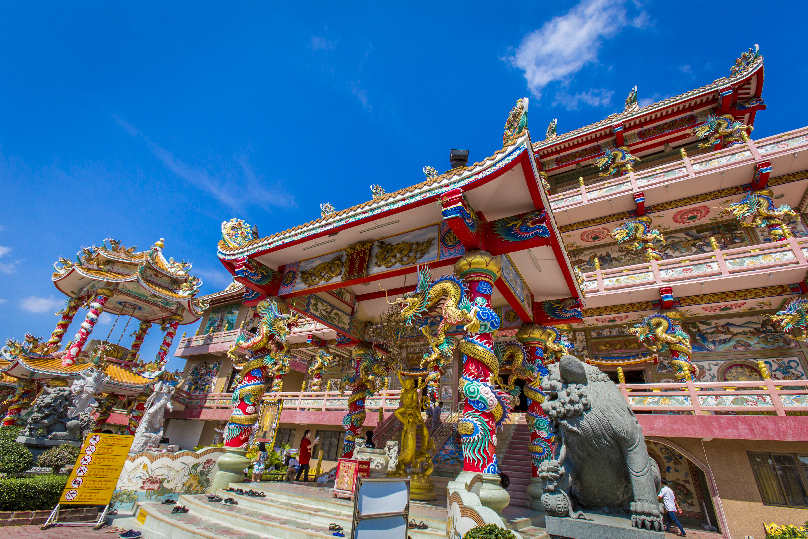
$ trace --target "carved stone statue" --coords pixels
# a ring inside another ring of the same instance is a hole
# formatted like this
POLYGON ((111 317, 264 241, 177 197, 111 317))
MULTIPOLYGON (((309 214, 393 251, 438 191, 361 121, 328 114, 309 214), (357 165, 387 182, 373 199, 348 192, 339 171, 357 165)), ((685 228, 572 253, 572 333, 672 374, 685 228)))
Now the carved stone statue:
POLYGON ((148 445, 158 445, 163 436, 165 410, 173 411, 172 398, 174 392, 179 388, 181 384, 173 385, 161 379, 154 387, 153 393, 149 397, 145 405, 145 412, 135 433, 135 437, 129 452, 136 452, 143 451, 148 445))
POLYGON ((103 385, 108 378, 102 371, 94 369, 78 373, 82 378, 73 382, 70 388, 70 393, 72 396, 72 401, 68 411, 69 417, 74 417, 91 408, 98 408, 98 403, 95 397, 95 393, 101 393, 103 385))
POLYGON ((71 398, 71 389, 64 387, 53 388, 45 387, 33 405, 33 409, 26 425, 19 435, 28 438, 38 438, 40 431, 44 431, 43 436, 51 440, 81 441, 86 433, 94 426, 94 422, 91 411, 87 410, 75 416, 70 416, 69 409, 71 398))
POLYGON ((570 355, 564 355, 558 363, 548 367, 549 373, 541 385, 547 397, 542 406, 551 421, 554 432, 561 442, 557 457, 540 464, 539 473, 544 489, 541 501, 548 516, 586 518, 583 514, 574 512, 574 508, 630 513, 632 527, 653 531, 661 531, 662 521, 657 495, 660 487, 660 474, 655 462, 648 455, 642 431, 635 416, 617 387, 604 373, 570 355))
POLYGON ((387 441, 385 447, 385 452, 389 460, 387 465, 388 472, 394 472, 398 464, 399 445, 398 441, 387 441))

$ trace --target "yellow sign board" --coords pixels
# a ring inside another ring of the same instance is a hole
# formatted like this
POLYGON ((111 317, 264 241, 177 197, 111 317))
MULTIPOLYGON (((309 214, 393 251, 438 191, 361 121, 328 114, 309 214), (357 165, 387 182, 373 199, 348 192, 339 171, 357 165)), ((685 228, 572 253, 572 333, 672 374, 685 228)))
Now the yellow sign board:
POLYGON ((130 435, 119 435, 99 433, 90 433, 86 438, 80 449, 80 453, 59 501, 60 504, 78 504, 107 505, 110 501, 134 437, 130 435))

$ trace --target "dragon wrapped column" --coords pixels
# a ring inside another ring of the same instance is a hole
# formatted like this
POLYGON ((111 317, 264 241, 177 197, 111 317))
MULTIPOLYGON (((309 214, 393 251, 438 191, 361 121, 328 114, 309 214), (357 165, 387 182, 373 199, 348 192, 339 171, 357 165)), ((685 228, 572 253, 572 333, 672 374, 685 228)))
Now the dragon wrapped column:
POLYGON ((529 372, 533 375, 532 379, 526 380, 523 390, 527 399, 527 409, 526 418, 530 434, 530 441, 529 450, 531 458, 532 477, 538 477, 539 464, 552 456, 552 436, 550 432, 550 420, 540 405, 544 402, 545 396, 541 388, 542 379, 548 374, 545 362, 545 350, 547 346, 547 340, 543 338, 546 333, 544 327, 531 325, 523 325, 517 333, 517 339, 523 347, 526 356, 523 363, 529 372))
POLYGON ((166 356, 176 334, 179 324, 182 319, 179 315, 174 315, 169 318, 161 325, 161 329, 165 332, 161 345, 156 358, 158 364, 163 365, 167 361, 166 356))
POLYGON ((239 448, 248 443, 253 428, 259 418, 260 412, 260 401, 265 391, 266 369, 263 365, 263 360, 259 359, 249 362, 259 364, 254 366, 247 364, 243 369, 241 378, 233 393, 233 401, 236 403, 234 407, 224 433, 225 447, 239 448))
POLYGON ((355 439, 360 438, 361 434, 360 432, 366 417, 365 403, 368 391, 365 383, 360 383, 353 388, 348 400, 348 412, 343 419, 343 426, 346 432, 343 448, 342 458, 352 458, 355 446, 355 439))
POLYGON ((490 307, 493 284, 501 275, 501 265, 499 259, 484 251, 472 251, 463 256, 455 265, 456 274, 468 283, 468 295, 477 320, 474 325, 475 332, 468 329, 460 344, 460 350, 463 363, 463 373, 460 383, 460 395, 464 401, 463 416, 458 425, 464 456, 464 471, 497 474, 499 470, 496 455, 496 429, 506 414, 502 392, 497 390, 489 381, 498 379, 499 362, 493 350, 493 335, 499 328, 499 317, 490 307))
POLYGON ((137 429, 145 411, 145 404, 147 400, 147 396, 144 395, 136 396, 134 401, 128 409, 128 416, 127 435, 134 435, 137 429))
POLYGON ((47 343, 48 350, 56 351, 63 338, 64 335, 67 330, 80 306, 84 303, 77 298, 69 298, 64 309, 56 314, 61 314, 61 318, 47 343))
POLYGON ((17 421, 22 413, 35 399, 37 390, 36 383, 31 381, 24 381, 17 389, 13 395, 6 401, 7 405, 6 412, 0 426, 17 426, 17 421))
POLYGON ((76 360, 93 329, 98 320, 99 315, 103 312, 103 308, 107 301, 112 295, 113 291, 107 288, 103 288, 98 290, 93 298, 88 305, 89 309, 72 345, 62 358, 62 366, 69 366, 74 364, 76 360))
POLYGON ((133 335, 134 340, 130 348, 130 351, 127 357, 127 361, 134 361, 138 355, 140 349, 151 326, 151 322, 145 321, 141 321, 137 330, 133 335))

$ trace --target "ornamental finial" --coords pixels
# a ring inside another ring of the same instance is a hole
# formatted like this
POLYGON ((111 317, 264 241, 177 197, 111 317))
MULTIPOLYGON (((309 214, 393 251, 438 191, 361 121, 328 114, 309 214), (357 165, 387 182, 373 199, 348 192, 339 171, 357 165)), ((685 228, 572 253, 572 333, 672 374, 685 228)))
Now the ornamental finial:
POLYGON ((332 214, 336 211, 333 205, 328 202, 320 204, 321 213, 321 217, 325 217, 332 214))
POLYGON ((546 139, 553 139, 557 137, 557 118, 551 121, 546 131, 546 139))
POLYGON ((376 184, 372 184, 370 187, 372 194, 373 199, 377 199, 383 197, 386 193, 386 191, 380 185, 376 184))
POLYGON ((528 116, 527 118, 529 99, 525 97, 518 100, 515 106, 511 111, 509 115, 504 128, 503 143, 503 147, 512 143, 520 137, 527 129, 528 116))
POLYGON ((635 85, 631 90, 628 96, 625 101, 625 105, 624 112, 627 112, 637 110, 640 108, 638 104, 637 86, 635 85))
POLYGON ((155 248, 162 249, 164 246, 164 239, 162 238, 160 238, 154 245, 155 248))
POLYGON ((754 63, 759 59, 763 59, 759 51, 759 45, 755 44, 753 48, 751 48, 737 59, 736 59, 735 63, 731 68, 731 75, 734 75, 741 71, 742 71, 754 63))
POLYGON ((423 169, 425 175, 429 180, 438 176, 438 172, 434 167, 428 166, 423 167, 423 169))

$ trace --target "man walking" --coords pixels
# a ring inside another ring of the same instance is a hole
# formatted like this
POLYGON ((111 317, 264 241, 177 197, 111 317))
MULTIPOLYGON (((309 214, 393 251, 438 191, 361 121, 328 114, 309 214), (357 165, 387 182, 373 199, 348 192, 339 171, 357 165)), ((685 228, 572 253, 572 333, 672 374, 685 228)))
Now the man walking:
POLYGON ((685 531, 677 518, 676 513, 681 513, 679 506, 674 493, 671 488, 669 488, 667 479, 662 479, 663 486, 658 495, 658 498, 662 500, 665 508, 666 516, 665 520, 666 524, 665 529, 666 533, 670 532, 670 524, 674 522, 680 531, 679 536, 684 537, 686 536, 685 531))

